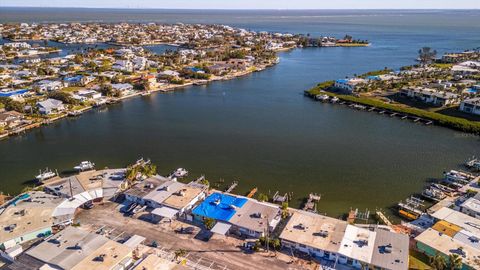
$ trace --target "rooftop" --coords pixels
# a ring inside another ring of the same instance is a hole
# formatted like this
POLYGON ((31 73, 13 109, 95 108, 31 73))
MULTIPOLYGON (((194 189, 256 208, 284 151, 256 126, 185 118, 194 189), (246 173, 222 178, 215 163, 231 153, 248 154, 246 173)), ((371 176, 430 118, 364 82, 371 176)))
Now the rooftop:
POLYGON ((65 269, 71 269, 88 256, 109 241, 108 239, 100 235, 81 230, 73 227, 67 227, 66 229, 58 233, 50 239, 27 251, 26 254, 44 262, 65 269))
POLYGON ((480 269, 480 260, 476 259, 480 257, 480 250, 469 245, 464 243, 463 240, 458 237, 453 238, 445 234, 441 233, 437 231, 432 228, 430 228, 425 231, 415 238, 415 240, 429 246, 434 249, 446 255, 455 254, 455 253, 461 256, 463 262, 467 264, 474 269, 480 269))
POLYGON ((156 177, 151 177, 147 179, 140 183, 138 183, 126 191, 125 190, 125 194, 142 198, 143 197, 149 193, 154 189, 158 187, 164 183, 168 181, 168 180, 163 179, 156 177))
POLYGON ((251 230, 257 232, 262 232, 266 230, 268 224, 270 226, 273 219, 278 219, 279 217, 280 210, 278 206, 267 203, 259 202, 255 200, 248 199, 245 204, 241 207, 237 209, 236 213, 232 216, 229 222, 237 226, 251 230))
POLYGON ((133 249, 127 246, 111 240, 108 240, 107 242, 85 258, 79 263, 72 268, 72 270, 81 270, 85 269, 94 270, 107 270, 111 269, 117 265, 123 260, 132 256, 133 249))
MULTIPOLYGON (((156 202, 160 204, 163 204, 165 200, 171 196, 173 194, 186 187, 186 184, 179 182, 171 180, 169 180, 156 187, 143 197, 146 200, 150 200, 156 202)), ((174 199, 172 199, 172 203, 176 203, 179 204, 179 202, 174 199)))
POLYGON ((131 270, 170 270, 175 268, 176 264, 166 260, 153 254, 150 254, 131 270))
POLYGON ((52 226, 54 222, 52 214, 56 206, 60 204, 63 200, 63 199, 42 192, 34 191, 36 192, 31 192, 22 197, 25 200, 19 200, 14 204, 12 204, 6 208, 4 212, 0 216, 0 224, 2 224, 2 228, 0 231, 0 244, 14 238, 19 237, 28 233, 37 231, 41 229, 47 228, 52 226), (9 230, 6 228, 15 224, 13 229, 9 230))
POLYGON ((238 209, 243 207, 247 201, 246 198, 231 196, 233 195, 224 194, 216 192, 209 196, 199 205, 193 210, 193 214, 224 221, 229 221, 237 211, 238 209))
POLYGON ((375 243, 371 263, 384 269, 401 270, 408 269, 409 263, 409 238, 406 234, 393 233, 379 228, 376 232, 375 243))
POLYGON ((348 257, 367 263, 371 261, 372 256, 375 246, 375 233, 367 229, 358 227, 351 225, 347 225, 344 237, 343 237, 339 251, 339 253, 348 257))
POLYGON ((188 205, 193 200, 200 194, 204 191, 200 188, 198 187, 194 187, 187 185, 186 185, 173 194, 163 201, 163 204, 170 207, 177 209, 181 209, 188 205))
POLYGON ((458 226, 464 229, 469 231, 478 236, 480 236, 480 220, 449 208, 443 207, 431 215, 435 218, 440 220, 444 220, 448 222, 458 226))
POLYGON ((290 219, 285 228, 281 233, 280 238, 292 242, 296 242, 315 248, 331 252, 338 252, 347 226, 347 222, 340 220, 317 214, 298 210, 299 211, 294 211, 290 219))

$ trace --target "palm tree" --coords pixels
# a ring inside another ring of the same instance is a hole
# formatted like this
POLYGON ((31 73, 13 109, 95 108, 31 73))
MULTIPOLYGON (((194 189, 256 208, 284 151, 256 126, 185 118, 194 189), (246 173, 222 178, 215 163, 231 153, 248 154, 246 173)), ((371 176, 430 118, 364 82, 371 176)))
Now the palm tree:
POLYGON ((444 270, 447 268, 447 264, 445 259, 446 258, 441 255, 437 254, 434 256, 430 257, 430 266, 431 266, 433 270, 444 270))
POLYGON ((452 270, 456 270, 461 269, 463 265, 462 258, 457 254, 450 254, 449 257, 449 269, 452 270))
POLYGON ((423 48, 419 50, 419 57, 418 57, 421 64, 424 65, 431 63, 434 60, 437 53, 437 51, 435 50, 433 50, 429 47, 423 47, 423 48))

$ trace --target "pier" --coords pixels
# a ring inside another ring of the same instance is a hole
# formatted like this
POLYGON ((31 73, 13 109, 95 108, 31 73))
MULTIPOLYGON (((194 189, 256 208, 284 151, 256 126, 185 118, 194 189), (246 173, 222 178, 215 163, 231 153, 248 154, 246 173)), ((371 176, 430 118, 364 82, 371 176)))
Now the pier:
POLYGON ((390 221, 382 212, 377 210, 376 213, 377 216, 382 222, 388 226, 392 226, 393 225, 390 221))
POLYGON ((321 200, 321 195, 319 194, 314 193, 310 193, 307 200, 303 208, 304 211, 314 212, 318 212, 317 211, 316 203, 321 200))
POLYGON ((226 193, 230 193, 237 187, 238 183, 239 182, 235 181, 225 190, 226 193))

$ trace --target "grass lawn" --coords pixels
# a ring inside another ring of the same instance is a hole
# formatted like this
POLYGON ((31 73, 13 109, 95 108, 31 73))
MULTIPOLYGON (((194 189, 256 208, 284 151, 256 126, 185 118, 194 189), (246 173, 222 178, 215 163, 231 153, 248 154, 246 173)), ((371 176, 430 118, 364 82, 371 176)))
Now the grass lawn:
POLYGON ((83 89, 83 87, 65 87, 61 89, 61 91, 67 93, 71 93, 77 91, 81 89, 83 89))
POLYGON ((453 65, 454 64, 442 63, 435 63, 431 65, 434 67, 444 69, 450 69, 453 65))
POLYGON ((425 255, 414 250, 411 250, 409 255, 409 269, 426 270, 432 269, 431 268, 428 263, 429 263, 429 258, 425 255))
POLYGON ((4 108, 4 104, 2 103, 0 103, 0 109, 3 109, 4 108))

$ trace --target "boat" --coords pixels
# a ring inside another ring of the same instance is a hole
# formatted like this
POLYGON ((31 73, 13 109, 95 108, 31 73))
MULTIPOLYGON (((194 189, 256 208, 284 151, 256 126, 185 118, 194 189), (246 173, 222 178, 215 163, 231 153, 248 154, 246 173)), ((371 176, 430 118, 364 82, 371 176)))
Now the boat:
POLYGON ((400 209, 398 213, 399 213, 400 216, 410 220, 415 220, 419 218, 420 216, 419 214, 411 212, 401 209, 400 209))
POLYGON ((330 101, 331 103, 335 103, 339 101, 339 98, 337 97, 333 97, 330 101))
POLYGON ((182 168, 179 168, 173 172, 173 176, 177 178, 181 178, 186 176, 188 175, 188 171, 186 169, 182 168))
POLYGON ((94 169, 95 165, 95 164, 89 161, 83 161, 78 165, 73 168, 78 171, 83 171, 90 170, 94 169))
POLYGON ((480 160, 474 157, 472 157, 472 158, 465 163, 465 164, 467 168, 476 169, 480 170, 480 160))
POLYGON ((455 191, 455 190, 451 188, 441 184, 435 183, 434 182, 431 186, 431 188, 433 188, 437 189, 441 191, 447 195, 451 196, 454 195, 455 191))
POLYGON ((449 172, 445 172, 444 175, 445 179, 452 181, 457 182, 461 184, 468 184, 470 181, 469 176, 465 174, 454 170, 450 170, 449 172))
POLYGON ((57 173, 47 168, 42 173, 41 169, 39 175, 35 176, 36 179, 40 181, 43 181, 54 177, 57 176, 57 173))
POLYGON ((317 95, 316 98, 317 100, 324 101, 328 101, 330 97, 328 95, 324 94, 322 95, 317 95))
POLYGON ((427 199, 429 199, 433 201, 438 202, 446 198, 446 195, 441 191, 437 189, 433 188, 428 188, 424 190, 423 191, 421 195, 427 199))

